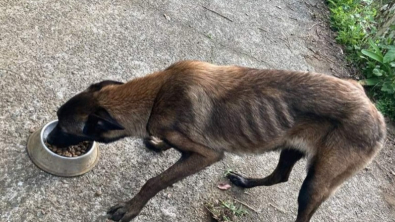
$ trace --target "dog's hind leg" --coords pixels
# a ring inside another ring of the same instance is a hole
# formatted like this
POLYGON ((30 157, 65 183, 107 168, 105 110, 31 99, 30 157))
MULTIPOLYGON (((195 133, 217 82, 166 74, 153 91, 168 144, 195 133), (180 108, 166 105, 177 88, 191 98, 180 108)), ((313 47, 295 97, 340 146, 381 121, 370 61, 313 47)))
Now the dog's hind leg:
POLYGON ((151 137, 144 138, 143 141, 144 145, 149 149, 156 152, 160 152, 165 151, 171 148, 171 146, 166 143, 162 140, 154 136, 149 136, 151 137))
POLYGON ((297 161, 301 159, 304 155, 302 152, 294 149, 285 149, 281 151, 280 158, 279 162, 276 168, 271 175, 261 179, 246 178, 234 172, 230 172, 227 176, 234 185, 244 188, 250 188, 258 186, 270 186, 279 183, 287 181, 291 172, 293 167, 297 161))
POLYGON ((311 217, 321 204, 323 202, 335 192, 336 190, 343 182, 365 166, 375 154, 374 150, 366 153, 362 151, 354 150, 347 150, 336 148, 337 149, 330 148, 332 149, 320 149, 320 153, 311 159, 308 170, 308 174, 303 183, 299 194, 298 201, 299 207, 296 222, 306 222, 310 221, 311 217))

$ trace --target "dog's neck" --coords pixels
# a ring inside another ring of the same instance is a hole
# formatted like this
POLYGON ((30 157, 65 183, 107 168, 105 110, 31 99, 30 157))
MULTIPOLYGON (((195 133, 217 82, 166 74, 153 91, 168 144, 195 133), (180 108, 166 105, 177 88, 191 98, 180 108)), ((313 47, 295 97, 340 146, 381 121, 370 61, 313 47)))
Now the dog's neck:
POLYGON ((161 87, 165 82, 168 76, 166 72, 157 72, 146 76, 132 80, 122 85, 111 85, 104 88, 97 95, 100 106, 104 108, 123 126, 124 126, 128 136, 137 137, 144 137, 148 136, 147 130, 146 128, 151 112, 155 99, 161 87))

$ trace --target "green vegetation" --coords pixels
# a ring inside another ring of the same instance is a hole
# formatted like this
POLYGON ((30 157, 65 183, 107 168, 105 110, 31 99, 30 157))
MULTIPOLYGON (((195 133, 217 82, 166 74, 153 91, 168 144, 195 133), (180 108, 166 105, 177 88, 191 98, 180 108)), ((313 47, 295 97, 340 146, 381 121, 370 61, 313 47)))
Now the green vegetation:
POLYGON ((227 169, 224 174, 224 177, 227 177, 232 171, 233 173, 232 169, 227 169))
POLYGON ((248 214, 248 212, 240 205, 241 206, 236 206, 233 202, 229 201, 221 201, 222 206, 223 206, 232 212, 232 214, 238 217, 243 216, 248 214))
POLYGON ((338 33, 336 40, 341 44, 345 45, 348 61, 360 70, 365 79, 360 82, 369 88, 369 95, 376 101, 376 105, 380 111, 393 120, 395 120, 395 29, 395 24, 385 25, 386 18, 391 18, 395 15, 391 14, 386 17, 380 15, 380 8, 386 3, 382 1, 364 0, 328 0, 329 8, 331 12, 331 26, 338 33))
POLYGON ((224 201, 220 200, 220 201, 217 200, 212 202, 208 203, 205 204, 206 209, 211 213, 212 218, 219 222, 243 221, 243 217, 247 215, 248 211, 240 204, 230 200, 224 201))

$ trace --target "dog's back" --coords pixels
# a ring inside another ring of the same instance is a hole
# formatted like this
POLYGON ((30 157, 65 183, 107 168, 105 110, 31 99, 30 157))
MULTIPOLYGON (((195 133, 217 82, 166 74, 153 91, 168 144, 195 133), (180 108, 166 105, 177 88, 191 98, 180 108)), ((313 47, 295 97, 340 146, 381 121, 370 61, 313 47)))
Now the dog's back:
POLYGON ((321 74, 314 73, 271 70, 263 70, 232 66, 216 66, 208 63, 184 61, 170 67, 165 71, 173 73, 158 95, 159 99, 164 104, 155 104, 154 109, 164 109, 173 111, 174 119, 169 120, 192 139, 211 148, 235 153, 252 152, 258 153, 286 146, 301 149, 311 155, 317 152, 318 147, 327 139, 329 144, 338 141, 338 149, 359 149, 363 150, 376 149, 385 136, 385 126, 382 115, 378 112, 360 87, 352 82, 321 74))

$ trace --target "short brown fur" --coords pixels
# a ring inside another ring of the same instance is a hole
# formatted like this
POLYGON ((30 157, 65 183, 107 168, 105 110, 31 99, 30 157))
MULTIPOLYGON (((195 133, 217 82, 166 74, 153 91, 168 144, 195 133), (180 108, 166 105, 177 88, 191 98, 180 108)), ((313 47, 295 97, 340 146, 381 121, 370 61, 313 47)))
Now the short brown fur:
POLYGON ((304 156, 308 158, 309 163, 308 174, 303 184, 298 198, 299 208, 296 222, 309 221, 316 209, 326 199, 348 178, 367 165, 382 147, 387 132, 382 116, 366 96, 362 87, 354 81, 335 78, 324 74, 275 70, 264 70, 233 66, 220 66, 198 61, 182 61, 172 65, 165 70, 119 85, 108 85, 93 94, 92 98, 126 129, 107 132, 103 136, 114 137, 118 135, 143 137, 147 146, 163 150, 173 147, 182 153, 181 159, 162 174, 149 180, 132 200, 115 206, 109 210, 110 218, 114 220, 129 221, 137 215, 143 207, 156 193, 174 183, 220 160, 224 152, 257 154, 273 150, 282 150, 279 163, 275 171, 267 177, 262 179, 247 178, 235 173, 228 174, 229 179, 235 184, 242 187, 266 186, 286 181, 295 163, 304 156), (149 139, 155 136, 161 140, 154 141, 149 139))

